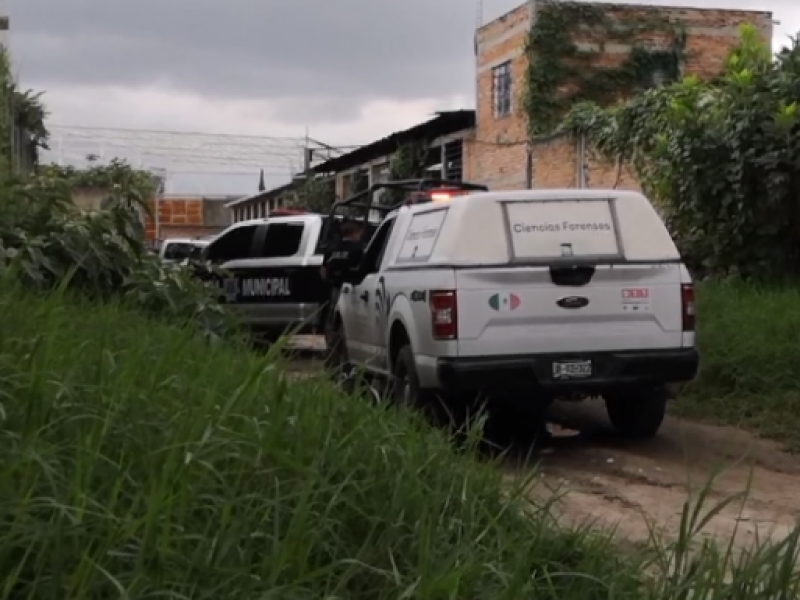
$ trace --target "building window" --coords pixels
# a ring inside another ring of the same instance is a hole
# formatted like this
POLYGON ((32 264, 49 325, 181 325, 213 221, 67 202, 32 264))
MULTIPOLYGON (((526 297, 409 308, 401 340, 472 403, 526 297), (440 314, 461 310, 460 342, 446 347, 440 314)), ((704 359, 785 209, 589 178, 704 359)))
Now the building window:
POLYGON ((504 117, 510 115, 512 110, 512 80, 511 61, 507 61, 492 68, 492 97, 494 114, 496 118, 504 117))

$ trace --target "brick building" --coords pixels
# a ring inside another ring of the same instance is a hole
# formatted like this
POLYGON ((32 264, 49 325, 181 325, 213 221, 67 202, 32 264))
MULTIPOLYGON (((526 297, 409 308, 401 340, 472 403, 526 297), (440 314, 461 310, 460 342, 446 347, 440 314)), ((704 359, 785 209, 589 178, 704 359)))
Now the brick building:
MULTIPOLYGON (((476 36, 477 100, 476 132, 469 144, 466 174, 468 179, 482 182, 494 189, 573 187, 618 187, 622 189, 637 189, 638 185, 628 168, 593 161, 585 147, 586 141, 562 135, 528 144, 528 121, 523 107, 528 61, 527 49, 530 29, 537 9, 542 11, 544 3, 528 2, 478 29, 476 36)), ((738 27, 746 22, 756 26, 768 42, 772 39, 772 13, 753 11, 670 7, 628 4, 599 4, 608 15, 623 22, 627 19, 653 16, 684 27, 685 35, 685 59, 679 68, 684 75, 694 74, 706 78, 718 74, 728 53, 739 41, 738 27)), ((585 40, 573 39, 580 50, 593 50, 596 64, 616 66, 628 56, 634 44, 657 46, 664 42, 652 34, 643 33, 629 43, 591 44, 585 40)))

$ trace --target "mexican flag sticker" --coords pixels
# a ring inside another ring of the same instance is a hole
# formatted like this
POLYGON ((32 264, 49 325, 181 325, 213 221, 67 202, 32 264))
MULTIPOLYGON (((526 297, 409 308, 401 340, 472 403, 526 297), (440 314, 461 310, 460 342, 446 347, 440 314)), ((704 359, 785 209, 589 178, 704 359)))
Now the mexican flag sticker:
POLYGON ((489 297, 489 306, 496 311, 503 312, 513 311, 520 306, 521 302, 520 298, 516 294, 510 293, 499 293, 489 297))

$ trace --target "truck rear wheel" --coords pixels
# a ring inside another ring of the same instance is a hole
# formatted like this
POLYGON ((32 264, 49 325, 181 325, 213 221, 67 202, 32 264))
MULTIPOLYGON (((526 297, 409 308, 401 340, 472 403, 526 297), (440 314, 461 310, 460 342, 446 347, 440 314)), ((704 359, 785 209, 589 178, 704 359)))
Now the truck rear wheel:
POLYGON ((664 420, 669 396, 665 388, 653 388, 632 393, 612 394, 605 398, 606 409, 610 420, 616 432, 625 437, 633 439, 648 439, 656 436, 664 420))
POLYGON ((421 412, 436 425, 444 425, 446 421, 445 416, 446 411, 441 402, 432 391, 421 389, 413 353, 411 346, 407 345, 401 348, 394 362, 392 373, 392 379, 390 383, 390 399, 397 405, 421 412))

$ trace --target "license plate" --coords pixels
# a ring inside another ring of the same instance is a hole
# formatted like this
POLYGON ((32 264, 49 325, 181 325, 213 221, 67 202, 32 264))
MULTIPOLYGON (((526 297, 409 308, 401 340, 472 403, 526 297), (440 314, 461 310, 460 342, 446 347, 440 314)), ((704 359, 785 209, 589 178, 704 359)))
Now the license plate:
POLYGON ((589 359, 582 361, 562 361, 553 363, 553 379, 581 379, 591 377, 593 373, 592 363, 589 359))

